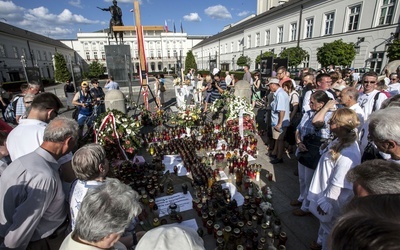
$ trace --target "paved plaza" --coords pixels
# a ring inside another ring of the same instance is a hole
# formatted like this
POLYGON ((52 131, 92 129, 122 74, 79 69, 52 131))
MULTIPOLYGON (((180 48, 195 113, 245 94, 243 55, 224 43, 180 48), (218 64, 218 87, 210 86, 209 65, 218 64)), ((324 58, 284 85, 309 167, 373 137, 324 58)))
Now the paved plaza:
MULTIPOLYGON (((286 231, 288 238, 286 245, 287 249, 299 250, 308 249, 311 241, 316 240, 319 223, 317 219, 311 215, 300 217, 292 215, 293 207, 289 206, 290 201, 297 198, 299 191, 298 177, 294 175, 294 171, 297 167, 297 162, 293 154, 284 156, 284 163, 273 165, 269 163, 269 158, 267 155, 267 148, 265 144, 266 137, 258 140, 259 155, 256 162, 262 164, 263 168, 261 175, 262 185, 265 183, 272 188, 273 196, 273 205, 276 215, 282 220, 282 231, 286 231), (266 177, 267 170, 273 174, 273 182, 269 181, 266 177)), ((166 88, 165 97, 166 105, 163 106, 167 109, 175 105, 175 95, 172 78, 166 77, 166 88)), ((55 93, 65 103, 66 100, 63 91, 63 85, 59 84, 51 87, 47 87, 46 91, 55 93)), ((264 114, 264 110, 255 110, 258 124, 261 130, 265 125, 263 121, 264 114)), ((132 88, 133 94, 133 100, 136 101, 139 94, 140 84, 135 81, 132 88)), ((62 109, 60 114, 71 118, 72 110, 67 111, 62 109)), ((212 244, 208 244, 205 237, 205 246, 210 250, 216 247, 212 244)), ((155 109, 155 104, 150 96, 150 107, 153 112, 155 109)), ((128 88, 121 88, 121 91, 127 94, 129 93, 128 88)), ((104 86, 104 82, 100 81, 100 86, 104 86)), ((142 154, 146 156, 147 152, 140 152, 142 154)), ((201 220, 197 217, 199 226, 201 220)), ((138 104, 142 103, 142 96, 138 104)), ((129 114, 133 114, 132 110, 129 114)), ((152 81, 149 85, 152 86, 152 81)))

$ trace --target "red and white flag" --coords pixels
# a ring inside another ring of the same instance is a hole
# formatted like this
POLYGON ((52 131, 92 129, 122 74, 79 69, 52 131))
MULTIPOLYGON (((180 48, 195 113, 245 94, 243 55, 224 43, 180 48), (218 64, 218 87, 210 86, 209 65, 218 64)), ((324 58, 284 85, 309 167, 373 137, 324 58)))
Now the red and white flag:
POLYGON ((164 28, 165 32, 168 32, 168 27, 166 19, 165 21, 164 28))

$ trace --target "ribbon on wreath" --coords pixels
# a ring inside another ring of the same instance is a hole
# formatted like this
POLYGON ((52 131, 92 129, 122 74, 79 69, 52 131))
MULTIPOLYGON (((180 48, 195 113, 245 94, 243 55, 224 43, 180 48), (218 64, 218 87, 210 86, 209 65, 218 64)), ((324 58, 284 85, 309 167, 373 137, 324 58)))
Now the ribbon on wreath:
MULTIPOLYGON (((107 124, 111 124, 111 126, 113 130, 113 136, 116 140, 119 148, 122 153, 122 154, 125 159, 125 160, 129 160, 124 150, 121 145, 120 140, 119 134, 118 134, 116 125, 115 118, 114 114, 111 112, 109 112, 107 116, 103 119, 99 127, 98 132, 95 132, 95 142, 98 143, 98 141, 99 133, 100 132, 104 130, 106 128, 107 124)), ((94 131, 97 131, 97 130, 94 124, 94 131)))

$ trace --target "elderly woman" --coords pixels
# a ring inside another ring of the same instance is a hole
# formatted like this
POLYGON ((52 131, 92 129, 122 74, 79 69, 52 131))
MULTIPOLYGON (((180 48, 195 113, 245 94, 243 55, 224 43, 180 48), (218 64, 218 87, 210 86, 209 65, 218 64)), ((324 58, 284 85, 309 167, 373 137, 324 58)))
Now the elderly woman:
POLYGON ((125 229, 130 223, 134 217, 138 215, 142 210, 137 200, 138 194, 128 186, 113 178, 108 178, 103 185, 98 186, 88 191, 80 206, 79 215, 76 221, 76 225, 74 231, 65 238, 59 250, 80 249, 118 249, 127 249, 124 245, 118 241, 125 229))
POLYGON ((295 216, 302 216, 310 214, 309 209, 309 202, 307 198, 309 187, 320 155, 318 154, 312 157, 315 162, 300 163, 300 155, 304 152, 318 151, 319 145, 314 145, 314 150, 312 150, 311 145, 304 145, 308 138, 314 137, 321 141, 330 139, 330 131, 328 122, 332 114, 331 109, 326 104, 331 100, 325 92, 325 91, 320 90, 313 93, 310 98, 310 106, 311 110, 307 111, 303 116, 301 121, 297 127, 295 134, 296 143, 298 147, 296 154, 299 159, 298 166, 298 172, 300 188, 300 194, 297 199, 290 202, 290 206, 300 206, 302 207, 292 211, 295 216))
POLYGON ((348 203, 353 196, 353 187, 351 183, 346 180, 345 176, 349 170, 360 164, 361 160, 361 156, 357 140, 357 128, 359 125, 359 119, 355 111, 347 108, 340 108, 334 112, 329 122, 330 127, 330 131, 334 134, 335 138, 326 148, 322 149, 323 153, 319 161, 312 180, 307 198, 310 200, 310 210, 320 221, 320 225, 317 241, 311 244, 311 249, 327 249, 327 240, 331 230, 344 205, 348 203))

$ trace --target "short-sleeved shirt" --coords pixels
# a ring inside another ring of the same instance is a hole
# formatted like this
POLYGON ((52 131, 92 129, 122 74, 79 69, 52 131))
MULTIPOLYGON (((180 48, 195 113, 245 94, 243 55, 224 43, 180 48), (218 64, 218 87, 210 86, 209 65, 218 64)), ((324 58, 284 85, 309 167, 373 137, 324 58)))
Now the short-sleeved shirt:
POLYGON ((104 88, 108 90, 119 89, 119 86, 117 82, 111 81, 109 83, 104 86, 104 88))
POLYGON ((366 94, 364 93, 360 93, 358 100, 358 102, 360 106, 363 110, 364 111, 365 119, 367 120, 370 114, 374 111, 375 111, 379 110, 383 101, 387 99, 387 96, 383 93, 379 93, 381 92, 377 90, 373 90, 372 92, 366 94), (379 95, 377 99, 375 103, 375 95, 379 95))
POLYGON ((26 110, 26 108, 23 101, 23 97, 22 96, 20 97, 19 98, 17 102, 16 109, 16 116, 23 116, 25 114, 26 110))
POLYGON ((282 89, 284 88, 278 88, 278 89, 274 94, 274 99, 271 104, 271 125, 273 125, 274 126, 278 124, 279 120, 279 114, 281 111, 285 111, 284 117, 282 123, 282 127, 286 127, 290 125, 290 110, 289 97, 287 93, 282 89))
POLYGON ((301 121, 297 127, 298 132, 299 131, 301 138, 302 141, 306 135, 310 135, 314 134, 322 138, 327 139, 330 137, 330 128, 328 124, 328 122, 332 115, 332 111, 328 111, 325 115, 324 120, 324 124, 322 127, 318 128, 314 127, 312 123, 312 121, 316 113, 314 111, 310 110, 309 110, 302 116, 302 120, 301 121))
POLYGON ((0 178, 0 205, 2 209, 0 211, 0 235, 4 240, 0 248, 5 247, 13 249, 25 249, 30 241, 36 241, 49 236, 65 221, 67 213, 65 202, 65 198, 58 170, 59 165, 55 158, 47 151, 39 147, 33 152, 14 161, 5 169, 0 178))
MULTIPOLYGON (((213 102, 221 97, 221 93, 219 93, 219 91, 216 87, 212 87, 211 93, 209 99, 209 103, 213 103, 213 102)), ((219 83, 219 87, 224 90, 226 90, 227 86, 225 82, 226 81, 222 81, 219 83)))
POLYGON ((251 74, 249 71, 245 73, 243 77, 243 80, 248 81, 246 82, 251 83, 252 79, 251 74))

